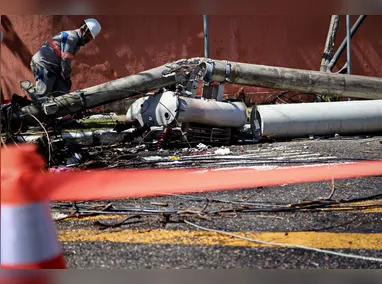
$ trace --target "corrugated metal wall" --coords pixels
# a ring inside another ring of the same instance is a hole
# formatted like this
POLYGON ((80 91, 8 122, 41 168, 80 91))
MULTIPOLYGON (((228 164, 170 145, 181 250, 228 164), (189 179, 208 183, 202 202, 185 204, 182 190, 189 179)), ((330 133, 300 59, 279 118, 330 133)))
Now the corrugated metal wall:
MULTIPOLYGON (((101 35, 89 45, 81 49, 73 62, 73 89, 80 89, 139 72, 177 59, 203 56, 204 49, 203 28, 203 16, 109 16, 96 16, 103 27, 101 35)), ((330 16, 209 16, 210 48, 211 58, 268 65, 319 70, 320 63, 330 19, 330 16)), ((1 28, 4 32, 4 40, 1 44, 1 81, 3 98, 7 99, 14 93, 21 93, 18 82, 25 79, 34 80, 29 68, 30 58, 47 38, 60 31, 77 28, 87 16, 7 16, 1 15, 1 28)), ((352 40, 353 60, 353 73, 362 75, 375 76, 382 76, 382 34, 378 31, 382 23, 382 16, 368 16, 352 40)), ((337 38, 337 47, 345 36, 345 19, 343 16, 337 38)), ((226 86, 226 93, 238 92, 239 86, 226 86)), ((345 51, 337 66, 341 67, 347 59, 345 51)), ((246 87, 244 91, 252 93, 265 90, 246 87)), ((353 24, 358 16, 352 16, 353 24)))

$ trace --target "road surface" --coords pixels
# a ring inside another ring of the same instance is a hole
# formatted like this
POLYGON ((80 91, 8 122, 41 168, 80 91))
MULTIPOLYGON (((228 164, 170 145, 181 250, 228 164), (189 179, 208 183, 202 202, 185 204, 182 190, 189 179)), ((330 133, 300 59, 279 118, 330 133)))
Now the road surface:
MULTIPOLYGON (((81 203, 77 204, 80 213, 85 208, 102 208, 109 204, 118 209, 135 209, 139 211, 116 214, 102 214, 86 217, 63 218, 67 213, 64 209, 66 204, 55 204, 53 214, 69 268, 353 268, 382 268, 382 197, 382 176, 371 177, 258 188, 160 197, 81 203), (329 197, 337 201, 367 199, 357 202, 351 202, 330 207, 321 206, 315 209, 288 211, 279 210, 281 205, 321 200, 329 197), (144 209, 166 211, 183 210, 182 214, 147 214, 144 209), (245 212, 246 204, 248 208, 269 208, 255 212, 245 212), (235 237, 218 232, 206 231, 210 229, 234 233, 235 237), (255 239, 263 243, 254 242, 247 239, 255 239)), ((137 160, 142 167, 178 167, 182 166, 205 167, 267 166, 284 166, 308 164, 339 163, 363 160, 382 159, 382 137, 341 137, 337 139, 307 140, 234 146, 229 147, 232 153, 215 158, 206 154, 197 160, 193 160, 179 150, 156 152, 142 152, 140 158, 123 161, 123 168, 136 167, 137 160)))

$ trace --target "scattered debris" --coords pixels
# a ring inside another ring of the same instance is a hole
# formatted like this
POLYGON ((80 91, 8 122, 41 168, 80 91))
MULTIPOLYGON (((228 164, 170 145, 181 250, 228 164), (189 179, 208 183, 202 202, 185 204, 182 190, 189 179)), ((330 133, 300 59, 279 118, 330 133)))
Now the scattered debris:
POLYGON ((169 159, 173 161, 177 161, 181 159, 180 158, 179 156, 170 156, 169 159))
POLYGON ((199 143, 196 147, 197 149, 202 150, 207 150, 208 148, 208 146, 202 143, 199 143))
POLYGON ((231 153, 230 149, 225 147, 221 148, 220 148, 214 151, 216 152, 213 152, 217 155, 227 155, 231 153))
POLYGON ((119 116, 115 113, 110 113, 108 114, 97 114, 91 115, 90 114, 89 119, 108 119, 117 117, 119 116))
POLYGON ((127 223, 127 221, 134 219, 141 219, 141 216, 139 215, 133 215, 120 219, 122 220, 116 221, 118 222, 108 223, 102 222, 98 220, 96 221, 94 221, 94 225, 98 227, 99 230, 103 230, 108 228, 112 228, 119 227, 123 225, 131 224, 135 223, 139 223, 143 222, 139 220, 127 223))
POLYGON ((81 163, 82 157, 82 155, 78 153, 75 153, 73 156, 68 159, 66 163, 68 167, 77 166, 81 163))
MULTIPOLYGON (((263 202, 235 200, 228 200, 213 198, 208 198, 191 195, 186 195, 176 194, 171 196, 183 201, 179 202, 172 199, 177 205, 170 204, 169 201, 159 202, 151 202, 150 205, 154 206, 169 207, 165 209, 159 209, 151 207, 130 207, 114 205, 108 202, 107 206, 88 203, 78 204, 75 205, 76 215, 80 218, 83 216, 91 214, 96 215, 108 214, 119 215, 135 214, 132 216, 149 215, 198 215, 202 214, 211 217, 223 214, 232 213, 265 213, 288 212, 331 211, 348 211, 380 207, 381 194, 338 200, 332 199, 334 190, 331 184, 331 191, 328 197, 311 200, 305 200, 287 203, 273 202, 263 202), (195 202, 201 202, 203 203, 195 206, 195 202)), ((66 216, 73 212, 73 203, 58 203, 52 202, 51 207, 55 215, 66 216)), ((264 218, 273 218, 273 215, 260 215, 264 218)))
POLYGON ((55 221, 60 221, 69 217, 72 214, 65 214, 58 212, 52 212, 52 219, 55 221))

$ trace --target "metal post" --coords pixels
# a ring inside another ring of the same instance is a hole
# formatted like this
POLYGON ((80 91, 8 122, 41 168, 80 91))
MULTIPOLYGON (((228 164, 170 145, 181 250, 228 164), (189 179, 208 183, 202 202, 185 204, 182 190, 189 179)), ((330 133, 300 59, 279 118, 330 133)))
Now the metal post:
MULTIPOLYGON (((347 38, 345 38, 342 42, 340 46, 333 57, 329 65, 330 70, 332 70, 333 67, 336 63, 341 55, 347 44, 347 38)), ((366 17, 366 15, 361 15, 353 26, 351 30, 351 37, 353 37, 353 36, 366 17)))
POLYGON ((350 19, 350 15, 347 15, 346 18, 347 37, 347 66, 348 74, 351 74, 351 66, 352 68, 351 59, 351 34, 350 19))
POLYGON ((204 57, 209 58, 209 40, 208 23, 208 15, 203 15, 204 31, 204 57))

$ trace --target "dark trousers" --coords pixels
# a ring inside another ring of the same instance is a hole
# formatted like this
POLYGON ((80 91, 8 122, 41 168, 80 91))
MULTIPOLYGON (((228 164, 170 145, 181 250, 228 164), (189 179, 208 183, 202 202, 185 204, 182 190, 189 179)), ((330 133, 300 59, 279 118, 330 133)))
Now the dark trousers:
POLYGON ((51 95, 55 97, 61 95, 66 94, 70 92, 62 76, 60 76, 47 70, 43 67, 32 60, 30 64, 31 69, 35 77, 36 82, 34 95, 36 99, 47 96, 51 95))

